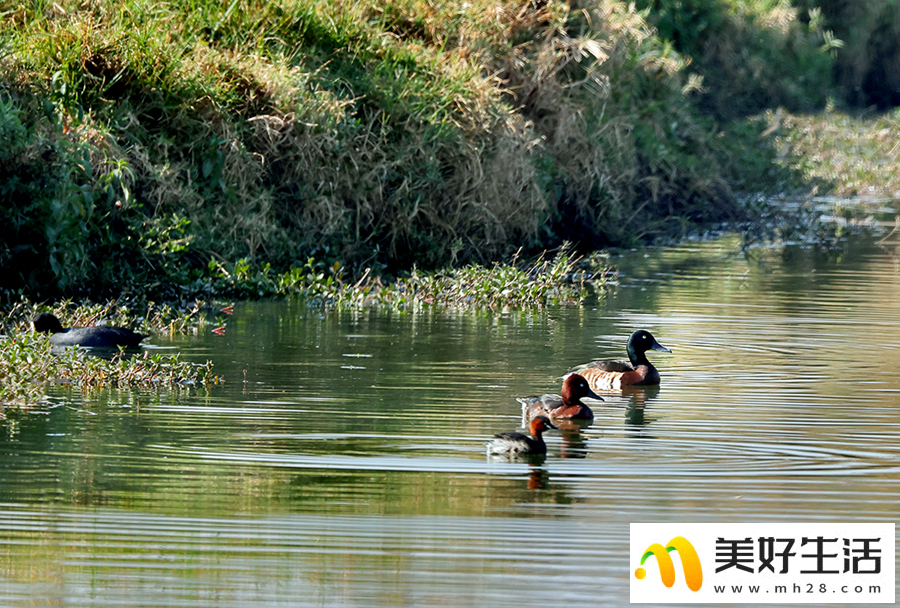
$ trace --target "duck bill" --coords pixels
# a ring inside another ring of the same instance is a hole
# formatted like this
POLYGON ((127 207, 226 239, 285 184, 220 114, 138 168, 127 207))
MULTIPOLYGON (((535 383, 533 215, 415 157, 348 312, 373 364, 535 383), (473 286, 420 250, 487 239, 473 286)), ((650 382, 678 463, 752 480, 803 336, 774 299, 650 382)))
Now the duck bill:
POLYGON ((593 399, 600 401, 604 401, 606 400, 602 397, 596 394, 593 390, 589 389, 585 397, 593 399))
POLYGON ((673 352, 669 349, 665 347, 660 344, 654 339, 654 340, 651 346, 651 349, 662 352, 670 353, 673 352))

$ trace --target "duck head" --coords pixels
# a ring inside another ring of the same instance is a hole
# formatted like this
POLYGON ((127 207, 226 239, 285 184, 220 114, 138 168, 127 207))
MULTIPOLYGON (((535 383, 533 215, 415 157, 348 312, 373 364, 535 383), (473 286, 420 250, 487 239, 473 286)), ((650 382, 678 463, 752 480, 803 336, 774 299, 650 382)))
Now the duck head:
POLYGON ((651 333, 645 330, 637 330, 631 334, 627 344, 627 353, 632 361, 640 357, 650 349, 663 352, 671 353, 672 351, 658 343, 651 333))
POLYGON ((48 333, 53 334, 62 332, 63 328, 57 317, 52 314, 44 312, 34 317, 32 324, 34 331, 38 333, 48 333))
POLYGON ((581 404, 581 399, 587 397, 601 401, 605 401, 591 389, 587 380, 582 375, 575 373, 571 373, 565 379, 561 391, 562 400, 564 405, 574 405, 581 404))
POLYGON ((529 431, 533 437, 537 438, 540 437, 543 432, 549 429, 557 429, 558 427, 553 424, 548 417, 542 415, 536 417, 529 422, 529 431))

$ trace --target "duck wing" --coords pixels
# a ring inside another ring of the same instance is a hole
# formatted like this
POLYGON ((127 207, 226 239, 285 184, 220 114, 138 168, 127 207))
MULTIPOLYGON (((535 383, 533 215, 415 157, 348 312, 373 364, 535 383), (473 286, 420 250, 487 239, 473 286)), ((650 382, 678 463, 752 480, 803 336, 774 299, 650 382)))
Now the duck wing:
POLYGON ((567 373, 578 373, 590 369, 594 369, 602 371, 622 373, 636 370, 629 361, 617 360, 596 360, 570 369, 567 373))
POLYGON ((494 435, 493 439, 487 444, 487 453, 490 455, 513 455, 530 453, 533 450, 532 445, 534 442, 530 436, 517 432, 507 432, 494 435))
POLYGON ((539 396, 534 396, 521 398, 517 398, 517 401, 522 404, 523 411, 529 419, 539 415, 547 415, 564 404, 561 395, 547 394, 539 396))
POLYGON ((510 432, 506 432, 495 434, 494 437, 495 440, 508 441, 521 441, 523 442, 532 438, 529 436, 520 432, 512 431, 510 432))
POLYGON ((563 401, 562 397, 560 395, 552 394, 546 394, 539 396, 534 396, 521 398, 517 398, 517 400, 524 405, 529 406, 540 404, 543 407, 547 409, 553 409, 562 405, 563 401))

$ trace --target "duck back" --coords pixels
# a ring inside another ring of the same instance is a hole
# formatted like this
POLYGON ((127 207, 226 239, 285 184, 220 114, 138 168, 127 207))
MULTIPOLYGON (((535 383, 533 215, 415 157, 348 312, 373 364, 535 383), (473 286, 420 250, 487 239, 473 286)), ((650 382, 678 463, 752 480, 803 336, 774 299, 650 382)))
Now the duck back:
POLYGON ((571 369, 568 373, 580 373, 586 370, 592 369, 611 372, 621 373, 634 371, 635 367, 628 361, 620 360, 595 360, 583 365, 571 369))
POLYGON ((96 348, 116 348, 120 346, 128 348, 136 348, 146 336, 121 327, 108 326, 72 328, 50 335, 50 343, 57 346, 78 346, 96 348))
POLYGON ((516 432, 506 432, 495 435, 493 439, 488 445, 488 455, 546 454, 547 448, 545 443, 541 437, 534 439, 522 433, 516 432))

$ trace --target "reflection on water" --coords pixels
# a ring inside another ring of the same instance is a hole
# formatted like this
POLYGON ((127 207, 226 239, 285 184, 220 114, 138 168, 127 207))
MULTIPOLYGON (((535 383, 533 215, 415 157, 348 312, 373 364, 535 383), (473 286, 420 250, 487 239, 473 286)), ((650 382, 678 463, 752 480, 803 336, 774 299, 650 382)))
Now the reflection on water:
POLYGON ((900 501, 900 378, 900 268, 897 245, 863 240, 836 256, 801 248, 740 255, 734 238, 621 257, 622 285, 600 306, 532 312, 324 313, 297 302, 238 304, 224 335, 152 340, 198 360, 212 358, 227 384, 210 391, 143 393, 114 391, 89 395, 61 386, 50 407, 9 416, 0 430, 0 605, 331 606, 447 605, 461 606, 622 605, 628 600, 627 525, 639 521, 895 521, 900 501), (559 391, 561 374, 574 364, 597 358, 622 358, 627 337, 635 327, 649 328, 674 354, 649 353, 662 374, 662 385, 602 394, 606 402, 590 402, 596 419, 547 433, 548 455, 540 463, 486 458, 486 440, 521 423, 517 396, 559 391))
POLYGON ((643 427, 654 420, 652 413, 648 416, 646 415, 648 410, 652 408, 653 401, 658 397, 660 390, 660 386, 648 386, 644 387, 624 387, 621 392, 622 397, 627 400, 624 417, 626 425, 633 426, 634 436, 647 436, 643 427))

